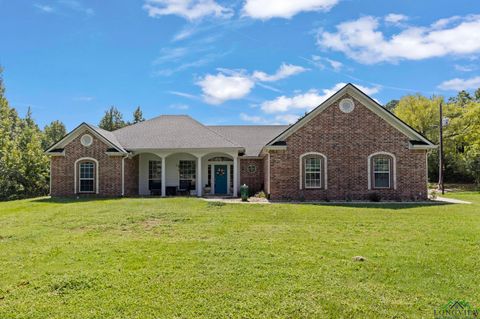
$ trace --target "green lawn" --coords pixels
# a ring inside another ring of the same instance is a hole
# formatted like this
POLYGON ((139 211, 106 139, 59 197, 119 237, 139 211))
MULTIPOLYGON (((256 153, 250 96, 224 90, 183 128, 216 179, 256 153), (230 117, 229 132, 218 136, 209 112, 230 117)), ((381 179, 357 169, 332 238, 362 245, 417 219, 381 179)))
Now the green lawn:
POLYGON ((272 205, 231 205, 217 206, 195 199, 134 199, 59 201, 39 199, 0 203, 0 318, 305 318, 433 318, 433 309, 453 299, 463 299, 480 308, 480 192, 455 194, 456 198, 473 201, 473 205, 362 205, 352 206, 276 204, 272 205), (351 259, 356 255, 367 257, 363 263, 351 259))

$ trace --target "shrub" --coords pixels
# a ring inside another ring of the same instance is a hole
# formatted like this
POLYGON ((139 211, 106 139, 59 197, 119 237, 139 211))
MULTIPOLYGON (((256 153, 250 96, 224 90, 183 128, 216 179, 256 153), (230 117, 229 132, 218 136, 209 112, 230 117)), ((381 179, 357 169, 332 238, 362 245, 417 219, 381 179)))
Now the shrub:
POLYGON ((377 193, 370 193, 369 196, 368 195, 370 201, 375 202, 380 202, 381 200, 381 196, 377 193))
POLYGON ((255 195, 256 198, 265 198, 267 197, 264 191, 261 191, 256 194, 255 195))

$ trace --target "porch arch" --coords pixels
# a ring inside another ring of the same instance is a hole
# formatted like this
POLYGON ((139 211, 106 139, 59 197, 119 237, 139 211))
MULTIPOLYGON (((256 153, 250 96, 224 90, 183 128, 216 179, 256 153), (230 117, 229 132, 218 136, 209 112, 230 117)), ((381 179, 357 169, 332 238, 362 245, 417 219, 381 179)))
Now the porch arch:
POLYGON ((235 196, 237 187, 236 186, 238 171, 238 166, 236 163, 237 159, 230 154, 222 152, 212 152, 202 156, 202 184, 204 194, 230 195, 235 196), (215 182, 226 183, 226 186, 221 186, 215 182), (219 191, 224 187, 226 188, 225 192, 219 191), (223 174, 226 175, 226 181, 224 181, 223 174), (226 165, 226 171, 222 170, 226 165))

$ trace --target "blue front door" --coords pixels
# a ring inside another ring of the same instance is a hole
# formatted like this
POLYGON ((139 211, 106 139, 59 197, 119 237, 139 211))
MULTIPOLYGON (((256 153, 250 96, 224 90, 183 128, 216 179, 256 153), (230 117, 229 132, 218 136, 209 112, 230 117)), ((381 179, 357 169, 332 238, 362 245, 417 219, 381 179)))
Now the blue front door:
POLYGON ((215 165, 215 179, 214 183, 215 187, 215 194, 227 194, 227 178, 228 174, 227 169, 227 165, 215 165))

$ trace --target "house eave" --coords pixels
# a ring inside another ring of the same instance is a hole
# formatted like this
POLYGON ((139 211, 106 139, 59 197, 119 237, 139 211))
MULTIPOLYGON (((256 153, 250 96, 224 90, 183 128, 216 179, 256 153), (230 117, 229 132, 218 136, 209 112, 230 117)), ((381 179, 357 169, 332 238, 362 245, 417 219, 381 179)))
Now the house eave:
POLYGON ((64 157, 65 155, 65 150, 61 151, 63 152, 44 152, 45 155, 52 157, 64 157))
POLYGON ((287 146, 285 145, 268 145, 264 147, 264 150, 268 151, 272 150, 276 151, 277 150, 286 150, 287 148, 287 146))
POLYGON ((438 147, 438 145, 414 145, 410 143, 409 144, 409 149, 414 150, 426 150, 437 149, 438 147))

